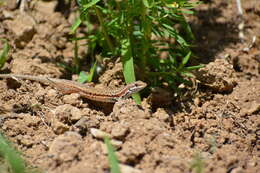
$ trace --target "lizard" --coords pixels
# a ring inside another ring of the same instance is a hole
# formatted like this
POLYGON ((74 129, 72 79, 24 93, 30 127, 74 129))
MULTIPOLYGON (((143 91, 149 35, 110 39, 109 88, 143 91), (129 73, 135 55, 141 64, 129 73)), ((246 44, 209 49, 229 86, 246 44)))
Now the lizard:
POLYGON ((45 77, 28 75, 12 74, 0 74, 0 78, 11 78, 17 80, 19 79, 35 81, 53 86, 59 90, 64 94, 78 93, 81 97, 91 100, 95 101, 102 102, 114 103, 121 99, 125 99, 130 97, 133 94, 138 92, 146 87, 147 85, 145 82, 139 81, 134 82, 127 85, 121 88, 112 90, 113 89, 108 88, 100 89, 93 87, 88 86, 74 81, 63 79, 45 77))

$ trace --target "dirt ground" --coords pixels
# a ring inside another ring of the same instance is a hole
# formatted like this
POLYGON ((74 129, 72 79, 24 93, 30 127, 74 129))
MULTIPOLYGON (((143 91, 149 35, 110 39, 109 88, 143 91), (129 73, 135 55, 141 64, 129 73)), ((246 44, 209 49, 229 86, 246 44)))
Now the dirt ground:
MULTIPOLYGON (((196 15, 188 18, 197 40, 194 50, 198 57, 197 61, 204 63, 205 67, 194 73, 197 81, 197 88, 196 93, 180 101, 174 100, 167 106, 151 104, 148 98, 144 98, 141 106, 136 105, 131 99, 118 102, 113 106, 111 114, 101 109, 102 105, 97 105, 81 98, 76 94, 66 95, 61 95, 55 88, 35 82, 25 80, 17 82, 0 79, 0 124, 1 130, 23 154, 23 158, 32 166, 50 173, 102 173, 109 172, 109 167, 106 148, 102 139, 102 134, 106 133, 112 138, 123 172, 134 173, 173 173, 195 172, 194 166, 202 166, 205 172, 230 173, 254 173, 260 170, 260 144, 259 140, 260 134, 260 23, 260 0, 241 0, 244 11, 243 20, 238 17, 235 0, 212 0, 200 5, 196 9, 196 15), (251 41, 255 36, 256 42, 251 41), (244 27, 240 23, 244 20, 244 27)), ((14 1, 8 0, 7 4, 0 7, 0 38, 8 39, 12 47, 9 60, 0 73, 12 73, 36 75, 45 75, 58 78, 68 78, 69 74, 58 66, 57 62, 71 63, 73 55, 73 44, 69 40, 69 29, 75 17, 75 9, 65 5, 63 9, 57 1, 32 1, 29 8, 23 13, 15 8, 14 1)), ((122 84, 121 64, 111 65, 99 79, 102 85, 114 87, 122 84)), ((85 49, 83 45, 79 51, 79 55, 84 55, 85 49)))

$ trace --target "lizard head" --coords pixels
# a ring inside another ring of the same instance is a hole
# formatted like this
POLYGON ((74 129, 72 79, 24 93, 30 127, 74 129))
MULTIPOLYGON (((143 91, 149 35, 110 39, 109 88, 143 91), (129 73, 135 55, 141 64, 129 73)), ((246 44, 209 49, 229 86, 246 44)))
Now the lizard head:
POLYGON ((125 94, 124 93, 123 98, 127 98, 131 96, 133 94, 138 92, 146 87, 148 85, 144 82, 140 81, 135 81, 137 82, 134 82, 130 84, 129 83, 126 87, 125 94))

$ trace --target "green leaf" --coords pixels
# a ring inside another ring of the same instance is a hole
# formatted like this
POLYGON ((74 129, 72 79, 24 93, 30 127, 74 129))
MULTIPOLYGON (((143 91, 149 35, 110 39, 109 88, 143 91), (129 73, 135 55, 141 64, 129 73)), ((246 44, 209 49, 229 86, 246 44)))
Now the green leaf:
POLYGON ((88 79, 88 82, 92 82, 96 69, 97 60, 92 67, 91 67, 88 79))
POLYGON ((169 30, 172 31, 174 30, 172 26, 168 25, 169 24, 162 23, 162 27, 163 26, 169 30))
POLYGON ((93 81, 94 73, 95 75, 97 60, 91 68, 89 73, 87 73, 83 71, 80 72, 79 76, 79 80, 78 80, 80 83, 91 82, 93 81))
POLYGON ((189 46, 183 37, 181 37, 178 33, 174 33, 176 34, 176 37, 175 37, 177 41, 180 45, 184 47, 189 46))
POLYGON ((154 5, 154 0, 152 0, 152 3, 151 1, 150 6, 148 0, 143 0, 143 3, 146 8, 152 8, 154 5))
MULTIPOLYGON (((121 51, 123 66, 123 71, 124 77, 126 81, 127 84, 134 82, 136 79, 135 80, 134 64, 130 42, 128 39, 126 39, 121 41, 122 48, 121 51)), ((135 101, 137 104, 141 104, 141 99, 139 94, 133 94, 132 96, 135 101)))
POLYGON ((70 31, 71 29, 70 34, 74 34, 76 30, 80 25, 82 21, 81 21, 80 17, 78 17, 71 27, 70 29, 70 31))
POLYGON ((187 22, 185 18, 183 17, 184 20, 180 22, 182 25, 188 37, 188 39, 193 40, 195 40, 195 36, 193 34, 190 26, 187 22))
POLYGON ((194 14, 194 12, 190 10, 186 10, 188 9, 180 11, 183 13, 190 14, 194 14))
POLYGON ((104 139, 108 152, 108 157, 110 168, 111 173, 121 173, 119 166, 119 163, 117 158, 113 147, 111 143, 109 138, 107 137, 104 138, 104 139))
POLYGON ((86 10, 94 5, 100 1, 101 0, 92 0, 92 1, 88 3, 83 5, 83 9, 86 10))
POLYGON ((57 64, 58 66, 67 70, 71 72, 75 71, 74 70, 73 68, 68 65, 67 64, 58 62, 57 64))
POLYGON ((133 62, 132 52, 130 42, 131 41, 127 40, 128 39, 122 41, 122 48, 121 52, 123 64, 123 70, 126 81, 126 83, 131 83, 135 81, 134 65, 133 62))
POLYGON ((19 155, 9 144, 2 134, 0 132, 0 155, 2 155, 8 164, 13 173, 25 173, 25 164, 21 157, 19 155))
POLYGON ((190 58, 191 54, 191 52, 190 52, 183 58, 182 63, 183 66, 186 65, 190 58))
POLYGON ((143 33, 140 31, 135 31, 134 30, 133 35, 137 37, 140 36, 138 37, 143 37, 143 33))
POLYGON ((8 40, 2 39, 1 39, 4 43, 3 49, 0 53, 0 70, 2 68, 8 59, 8 53, 10 49, 10 47, 7 41, 8 40))
POLYGON ((86 83, 84 82, 88 81, 89 76, 88 75, 86 72, 82 71, 81 71, 79 75, 79 77, 78 81, 81 83, 86 83))
POLYGON ((190 71, 204 67, 204 65, 200 64, 202 65, 192 66, 184 68, 188 71, 190 71))
POLYGON ((193 77, 195 76, 191 73, 187 72, 182 72, 181 74, 188 77, 193 77))

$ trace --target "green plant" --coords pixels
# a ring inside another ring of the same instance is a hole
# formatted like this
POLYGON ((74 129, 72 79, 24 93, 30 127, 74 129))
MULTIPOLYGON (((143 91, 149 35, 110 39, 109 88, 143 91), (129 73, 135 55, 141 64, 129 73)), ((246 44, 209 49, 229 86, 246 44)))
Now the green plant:
POLYGON ((11 170, 12 173, 25 173, 25 164, 24 162, 19 155, 10 145, 1 133, 0 134, 0 156, 2 156, 11 170))
POLYGON ((104 138, 104 139, 108 152, 108 158, 110 166, 111 172, 112 173, 119 173, 121 172, 119 167, 119 163, 115 154, 114 148, 113 147, 111 143, 109 138, 107 137, 104 138))
MULTIPOLYGON (((192 14, 191 9, 197 4, 186 0, 161 0, 157 1, 151 0, 129 0, 125 1, 117 0, 106 1, 96 0, 77 0, 80 11, 80 16, 71 28, 71 33, 75 33, 77 28, 82 24, 87 27, 86 37, 76 39, 87 39, 88 43, 89 53, 92 58, 99 54, 103 57, 120 57, 123 67, 123 73, 127 84, 128 83, 135 81, 135 69, 141 72, 138 77, 146 81, 155 86, 160 84, 166 82, 173 88, 177 89, 177 87, 180 83, 189 82, 185 77, 190 75, 189 71, 202 67, 200 66, 187 66, 188 61, 191 57, 190 42, 194 37, 186 20, 184 14, 192 14), (164 58, 159 56, 163 53, 167 54, 164 58)), ((133 96, 137 102, 140 102, 140 97, 137 95, 133 96)))
POLYGON ((8 60, 8 53, 10 49, 10 47, 7 41, 8 40, 2 39, 0 39, 3 43, 4 41, 3 49, 0 53, 0 69, 4 66, 5 62, 8 60))
POLYGON ((198 173, 203 173, 204 171, 204 166, 205 168, 203 158, 201 155, 201 153, 196 153, 194 156, 194 157, 191 164, 191 170, 192 168, 193 172, 198 173))
POLYGON ((216 152, 217 148, 217 144, 215 136, 212 136, 208 141, 210 145, 210 147, 209 152, 212 153, 216 152))
POLYGON ((36 169, 31 168, 27 168, 24 160, 20 157, 19 153, 15 150, 7 140, 2 134, 0 131, 0 173, 10 172, 11 173, 39 173, 40 171, 36 169))

